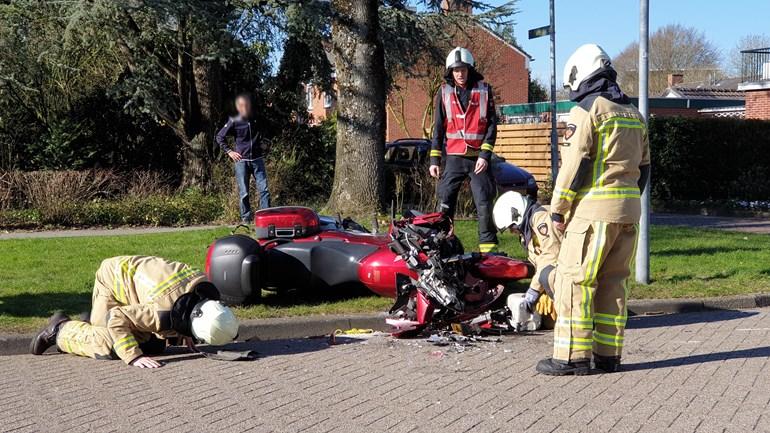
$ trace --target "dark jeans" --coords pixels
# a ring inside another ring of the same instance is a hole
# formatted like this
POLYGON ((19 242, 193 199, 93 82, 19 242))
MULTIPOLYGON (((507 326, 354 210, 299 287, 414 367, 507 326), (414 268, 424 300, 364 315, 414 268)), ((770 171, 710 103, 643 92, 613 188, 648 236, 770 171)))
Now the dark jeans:
POLYGON ((249 185, 250 177, 253 176, 255 180, 259 197, 259 205, 261 209, 270 207, 270 195, 268 189, 268 184, 264 160, 262 158, 251 161, 240 161, 235 163, 235 175, 239 190, 240 204, 240 214, 243 222, 250 222, 252 218, 252 213, 249 198, 249 185))
POLYGON ((447 214, 454 218, 459 190, 466 178, 470 178, 470 187, 477 212, 478 222, 479 243, 482 247, 488 244, 497 244, 497 234, 492 218, 492 203, 496 190, 489 168, 477 176, 474 172, 476 162, 475 158, 468 158, 457 156, 447 156, 443 173, 438 188, 438 192, 441 205, 446 207, 447 214))

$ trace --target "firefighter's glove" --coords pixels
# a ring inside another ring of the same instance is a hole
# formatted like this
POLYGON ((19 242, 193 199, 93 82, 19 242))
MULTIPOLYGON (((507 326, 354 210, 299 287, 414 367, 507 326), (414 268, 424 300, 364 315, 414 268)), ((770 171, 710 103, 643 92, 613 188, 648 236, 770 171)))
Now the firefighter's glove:
POLYGON ((535 312, 535 308, 538 302, 541 297, 541 293, 533 288, 529 288, 525 294, 524 300, 527 309, 530 313, 535 312))
POLYGON ((536 304, 535 309, 542 317, 550 316, 554 320, 556 320, 556 313, 554 304, 552 299, 548 296, 541 296, 536 304))

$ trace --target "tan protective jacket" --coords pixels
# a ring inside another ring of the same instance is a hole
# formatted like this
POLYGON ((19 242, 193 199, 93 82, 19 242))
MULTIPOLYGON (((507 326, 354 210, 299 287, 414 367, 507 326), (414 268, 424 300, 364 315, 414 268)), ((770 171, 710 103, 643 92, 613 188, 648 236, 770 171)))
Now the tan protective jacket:
POLYGON ((598 96, 588 110, 579 105, 571 109, 561 152, 562 164, 554 186, 554 191, 551 203, 551 212, 567 217, 577 216, 588 220, 615 223, 637 223, 640 216, 640 192, 638 184, 640 176, 640 167, 650 164, 649 142, 644 121, 637 109, 630 104, 622 105, 598 96))
POLYGON ((561 233, 555 230, 548 207, 536 205, 540 207, 532 213, 530 224, 531 224, 532 236, 528 245, 526 245, 529 260, 535 267, 535 272, 531 281, 530 286, 543 294, 547 284, 550 293, 553 291, 553 270, 556 265, 561 243, 561 233))
POLYGON ((142 355, 135 333, 154 333, 163 338, 176 335, 167 322, 168 313, 163 315, 167 318, 161 318, 161 313, 170 311, 176 300, 182 295, 191 291, 197 283, 207 280, 204 274, 183 263, 168 261, 159 257, 139 256, 120 256, 104 260, 97 272, 96 279, 103 287, 110 288, 112 297, 119 304, 108 311, 107 327, 113 342, 113 349, 117 355, 127 363, 142 355))

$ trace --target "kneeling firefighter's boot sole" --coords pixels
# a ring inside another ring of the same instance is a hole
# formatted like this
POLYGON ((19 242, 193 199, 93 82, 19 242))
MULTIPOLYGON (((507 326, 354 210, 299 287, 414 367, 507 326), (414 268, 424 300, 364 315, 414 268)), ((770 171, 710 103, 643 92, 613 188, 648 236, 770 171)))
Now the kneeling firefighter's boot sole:
POLYGON ((35 355, 41 355, 49 348, 56 344, 56 339, 60 326, 71 319, 62 312, 56 312, 48 321, 48 323, 45 328, 40 331, 32 340, 30 346, 30 352, 35 355))
POLYGON ((555 376, 576 375, 588 375, 590 372, 590 361, 578 361, 567 363, 555 360, 551 358, 547 358, 537 363, 536 370, 537 372, 545 375, 555 376))
POLYGON ((614 356, 608 357, 594 354, 594 365, 596 369, 609 373, 619 372, 621 369, 621 360, 619 356, 614 356))

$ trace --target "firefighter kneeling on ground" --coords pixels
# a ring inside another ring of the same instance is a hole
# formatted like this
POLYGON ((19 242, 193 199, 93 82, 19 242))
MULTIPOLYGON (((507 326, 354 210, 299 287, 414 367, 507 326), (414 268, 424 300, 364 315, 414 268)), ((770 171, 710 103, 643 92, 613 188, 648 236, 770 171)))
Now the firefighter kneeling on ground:
POLYGON ((629 276, 637 238, 637 226, 641 213, 640 196, 649 176, 650 156, 645 120, 616 84, 616 73, 606 52, 596 44, 587 44, 580 47, 567 61, 564 72, 564 83, 570 90, 570 99, 577 103, 570 112, 561 150, 562 165, 556 180, 550 209, 555 229, 564 233, 557 266, 554 290, 558 319, 555 327, 553 357, 540 361, 535 369, 541 374, 554 375, 589 374, 592 359, 596 368, 604 372, 619 371, 627 317, 626 302, 626 281, 629 276))
POLYGON ((527 252, 527 259, 535 266, 535 271, 532 277, 529 288, 521 301, 525 304, 527 312, 539 314, 543 319, 543 328, 552 328, 556 317, 553 301, 554 297, 553 289, 556 263, 560 248, 562 235, 554 229, 550 213, 547 206, 543 206, 532 197, 524 196, 517 192, 509 191, 500 196, 497 200, 493 212, 494 222, 499 231, 509 230, 519 235, 522 245, 527 252))
POLYGON ((491 86, 483 81, 484 77, 475 69, 475 60, 467 49, 457 47, 450 52, 445 62, 446 70, 445 81, 434 101, 434 130, 430 156, 430 175, 440 179, 438 190, 441 210, 451 217, 454 216, 459 191, 466 178, 470 178, 470 186, 478 217, 479 249, 482 253, 495 251, 497 247, 497 238, 492 219, 492 200, 496 192, 494 183, 490 174, 489 165, 496 136, 497 119, 491 86), (447 155, 443 175, 440 169, 443 148, 447 155))
POLYGON ((98 359, 121 359, 127 364, 142 368, 156 368, 162 365, 148 356, 162 354, 166 347, 167 338, 180 337, 190 350, 195 351, 195 339, 211 345, 225 345, 237 337, 238 323, 232 311, 218 301, 219 293, 215 286, 207 280, 204 274, 183 263, 168 261, 162 258, 146 256, 120 256, 104 260, 97 272, 93 289, 91 313, 80 320, 72 320, 62 313, 56 313, 49 320, 48 324, 31 342, 31 354, 40 355, 53 345, 63 352, 98 359))

